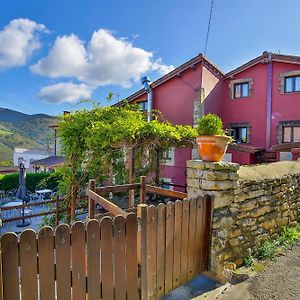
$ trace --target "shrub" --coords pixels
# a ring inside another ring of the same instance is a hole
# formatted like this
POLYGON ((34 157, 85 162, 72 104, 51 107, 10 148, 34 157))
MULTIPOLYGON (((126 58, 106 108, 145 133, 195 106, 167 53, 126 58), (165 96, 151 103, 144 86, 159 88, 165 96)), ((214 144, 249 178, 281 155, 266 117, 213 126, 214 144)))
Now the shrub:
POLYGON ((214 114, 206 114, 198 120, 197 131, 198 135, 219 135, 224 136, 225 134, 226 136, 224 128, 223 130, 223 124, 222 119, 218 116, 214 114))
MULTIPOLYGON (((60 174, 54 175, 50 173, 27 173, 26 176, 26 187, 28 191, 34 192, 36 189, 41 187, 40 183, 45 182, 44 188, 47 188, 52 189, 56 187, 57 187, 59 179, 60 174)), ((19 174, 17 173, 11 173, 13 174, 9 174, 0 176, 0 190, 2 190, 9 191, 13 189, 17 189, 19 184, 19 174)))
POLYGON ((300 225, 298 225, 294 227, 289 227, 283 226, 281 230, 280 235, 278 239, 279 244, 286 248, 289 248, 295 244, 300 238, 300 225))
POLYGON ((272 241, 266 241, 261 244, 262 245, 258 248, 257 257, 260 259, 274 259, 274 258, 276 254, 276 243, 272 241))
POLYGON ((251 255, 247 256, 244 260, 244 263, 246 267, 250 267, 254 264, 255 260, 255 258, 251 255))

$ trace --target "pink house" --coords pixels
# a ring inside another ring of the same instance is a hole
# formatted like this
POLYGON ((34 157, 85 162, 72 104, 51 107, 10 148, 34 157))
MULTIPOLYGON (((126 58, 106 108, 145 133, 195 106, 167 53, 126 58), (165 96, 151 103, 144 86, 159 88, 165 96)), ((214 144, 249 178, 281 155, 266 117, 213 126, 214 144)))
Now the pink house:
MULTIPOLYGON (((242 164, 297 159, 300 155, 300 57, 264 52, 262 55, 225 74, 201 54, 195 57, 154 82, 146 89, 141 89, 127 98, 127 102, 140 104, 141 109, 147 110, 148 103, 155 109, 160 110, 168 121, 174 124, 195 124, 200 115, 211 112, 217 114, 223 119, 225 126, 236 140, 236 144, 230 146, 224 159, 242 164), (149 99, 149 91, 151 91, 151 96, 149 99)), ((185 185, 185 179, 186 161, 197 155, 192 149, 171 149, 167 160, 161 171, 164 181, 177 185, 185 185)))

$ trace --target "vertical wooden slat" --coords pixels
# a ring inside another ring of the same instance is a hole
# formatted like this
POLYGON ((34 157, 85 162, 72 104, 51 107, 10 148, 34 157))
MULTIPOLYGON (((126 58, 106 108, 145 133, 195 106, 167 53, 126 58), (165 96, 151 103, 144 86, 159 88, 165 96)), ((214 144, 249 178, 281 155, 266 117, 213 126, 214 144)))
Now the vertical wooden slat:
POLYGON ((197 197, 196 206, 196 223, 195 244, 195 259, 196 273, 198 274, 205 270, 203 270, 203 267, 203 238, 203 225, 205 221, 204 214, 203 216, 204 208, 204 201, 202 196, 197 197))
POLYGON ((204 203, 205 211, 204 213, 205 217, 205 221, 203 237, 204 242, 203 247, 204 266, 204 270, 207 271, 210 269, 210 259, 211 239, 211 233, 212 223, 211 225, 212 220, 213 206, 213 200, 212 196, 208 195, 204 195, 204 203))
POLYGON ((148 228, 147 224, 148 216, 148 206, 145 204, 140 204, 139 203, 137 212, 140 219, 141 229, 140 249, 141 257, 141 300, 148 300, 148 275, 147 277, 148 271, 148 257, 147 259, 148 253, 148 245, 147 247, 148 241, 148 228))
POLYGON ((115 258, 114 263, 115 285, 115 300, 126 300, 126 269, 125 271, 126 263, 126 250, 125 227, 125 221, 124 217, 120 216, 116 216, 114 219, 114 250, 115 258))
POLYGON ((40 300, 55 300, 55 280, 54 257, 54 236, 53 231, 51 227, 42 227, 38 234, 38 241, 39 263, 39 288, 40 300))
POLYGON ((182 202, 182 230, 181 251, 181 282, 182 284, 187 281, 188 275, 187 277, 188 271, 188 245, 189 225, 189 200, 185 198, 182 202))
POLYGON ((19 299, 20 295, 19 284, 18 261, 19 261, 18 254, 18 239, 15 233, 5 233, 1 238, 1 251, 2 259, 3 281, 3 300, 19 299))
POLYGON ((71 300, 71 272, 70 255, 71 251, 70 244, 70 229, 68 225, 64 224, 60 224, 56 229, 55 234, 56 261, 56 273, 57 295, 57 300, 71 300))
POLYGON ((20 238, 20 261, 21 283, 21 288, 22 300, 33 300, 38 299, 37 271, 37 242, 36 235, 35 231, 31 230, 32 229, 27 229, 21 233, 20 238))
POLYGON ((196 200, 197 199, 194 198, 190 199, 190 207, 189 226, 188 245, 188 280, 193 278, 195 271, 194 259, 195 251, 195 239, 196 211, 196 200))
POLYGON ((127 299, 134 300, 138 299, 138 274, 137 251, 137 219, 136 214, 132 213, 127 216, 126 221, 126 266, 127 288, 127 299))
POLYGON ((157 207, 157 299, 165 294, 165 254, 166 256, 165 248, 166 242, 165 238, 166 232, 166 214, 165 210, 166 208, 165 204, 160 203, 157 207))
POLYGON ((141 176, 140 179, 140 202, 138 203, 142 204, 146 204, 146 176, 141 176))
POLYGON ((173 254, 174 248, 174 203, 170 202, 168 202, 166 206, 166 249, 165 270, 165 293, 167 293, 172 290, 173 286, 173 258, 174 252, 173 254))
POLYGON ((3 281, 2 266, 2 256, 1 247, 0 250, 0 300, 3 300, 3 281))
MULTIPOLYGON (((89 219, 94 219, 95 217, 95 204, 94 199, 93 201, 90 197, 88 200, 88 215, 89 219)), ((96 183, 96 181, 92 179, 90 180, 89 181, 88 188, 93 191, 95 191, 96 183)))
POLYGON ((182 203, 180 200, 176 200, 175 203, 175 210, 174 231, 174 257, 173 278, 173 289, 179 286, 180 284, 180 275, 181 261, 181 257, 180 252, 181 254, 181 236, 182 216, 182 203))
POLYGON ((102 290, 102 300, 109 300, 114 299, 114 293, 113 270, 113 266, 112 253, 113 249, 112 242, 112 219, 109 217, 105 217, 100 221, 101 243, 101 268, 102 290))
POLYGON ((86 300, 86 289, 85 266, 85 258, 86 254, 85 243, 85 225, 81 222, 75 222, 71 228, 71 251, 72 273, 72 300, 86 300))
POLYGON ((155 206, 151 205, 148 209, 148 242, 149 240, 148 247, 148 277, 149 275, 148 282, 148 286, 149 296, 148 294, 149 299, 155 299, 157 298, 156 293, 157 295, 157 277, 156 279, 157 274, 156 263, 157 263, 156 259, 157 255, 156 251, 157 249, 157 243, 156 245, 157 239, 157 210, 155 206))
POLYGON ((98 220, 90 220, 87 224, 87 275, 88 297, 89 300, 97 300, 101 298, 100 279, 100 226, 98 220))

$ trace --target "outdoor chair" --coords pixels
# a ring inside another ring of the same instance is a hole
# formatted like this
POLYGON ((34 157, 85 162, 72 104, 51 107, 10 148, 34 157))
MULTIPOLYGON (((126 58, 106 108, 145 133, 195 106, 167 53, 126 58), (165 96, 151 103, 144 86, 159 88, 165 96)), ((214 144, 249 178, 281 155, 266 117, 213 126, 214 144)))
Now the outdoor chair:
POLYGON ((8 190, 7 196, 8 198, 12 198, 16 197, 17 189, 13 189, 9 191, 8 190))

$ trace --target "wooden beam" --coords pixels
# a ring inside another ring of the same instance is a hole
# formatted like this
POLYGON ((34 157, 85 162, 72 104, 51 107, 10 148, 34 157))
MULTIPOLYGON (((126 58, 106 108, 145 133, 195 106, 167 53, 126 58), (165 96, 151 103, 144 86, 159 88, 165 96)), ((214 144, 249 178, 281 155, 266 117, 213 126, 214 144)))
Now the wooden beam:
POLYGON ((113 203, 109 201, 103 197, 99 195, 93 191, 87 189, 86 193, 89 198, 96 202, 100 205, 105 209, 115 216, 117 215, 121 215, 124 217, 125 217, 129 214, 128 213, 113 203))
POLYGON ((22 205, 11 206, 3 207, 2 205, 1 210, 2 211, 11 210, 15 209, 19 209, 27 207, 31 207, 43 205, 48 204, 55 203, 56 200, 46 200, 48 201, 44 201, 33 203, 29 203, 22 205))
POLYGON ((283 143, 272 146, 272 151, 280 151, 289 150, 293 148, 297 148, 300 147, 300 142, 293 142, 289 143, 283 143))
POLYGON ((140 179, 140 199, 139 203, 142 204, 146 204, 146 192, 147 194, 146 187, 146 176, 141 176, 140 179))
POLYGON ((147 193, 157 194, 163 196, 174 198, 181 199, 187 198, 187 194, 185 193, 169 190, 167 190, 162 188, 149 185, 146 185, 146 189, 147 193))
POLYGON ((132 184, 118 185, 112 186, 108 186, 95 188, 95 192, 99 194, 108 194, 111 192, 115 193, 122 192, 128 192, 128 191, 140 188, 140 184, 138 183, 132 184))
MULTIPOLYGON (((88 215, 89 219, 94 219, 95 217, 95 202, 90 198, 88 198, 88 215)), ((93 179, 92 179, 90 180, 89 181, 88 187, 90 189, 88 190, 95 191, 96 183, 97 182, 93 179)))

